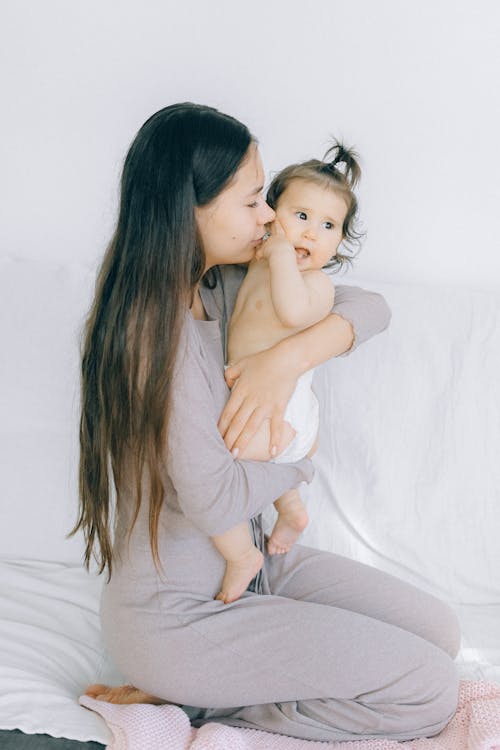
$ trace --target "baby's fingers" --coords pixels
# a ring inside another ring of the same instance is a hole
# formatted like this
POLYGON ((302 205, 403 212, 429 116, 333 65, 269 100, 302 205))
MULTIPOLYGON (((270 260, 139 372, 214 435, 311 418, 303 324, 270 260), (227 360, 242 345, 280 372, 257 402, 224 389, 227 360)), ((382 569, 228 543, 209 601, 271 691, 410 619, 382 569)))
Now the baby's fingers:
POLYGON ((281 223, 278 219, 275 219, 270 225, 270 234, 276 236, 286 236, 286 234, 283 227, 281 223))

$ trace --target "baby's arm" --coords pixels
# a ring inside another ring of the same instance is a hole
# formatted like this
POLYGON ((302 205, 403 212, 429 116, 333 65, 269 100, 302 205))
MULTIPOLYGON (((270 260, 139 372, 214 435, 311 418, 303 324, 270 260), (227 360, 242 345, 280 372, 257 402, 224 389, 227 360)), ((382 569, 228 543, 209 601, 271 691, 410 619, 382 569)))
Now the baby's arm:
POLYGON ((284 327, 298 329, 304 329, 322 320, 330 311, 332 307, 335 293, 333 284, 322 270, 313 270, 301 272, 298 267, 294 248, 281 229, 277 233, 273 234, 256 253, 256 258, 266 258, 269 265, 271 297, 275 313, 284 327))

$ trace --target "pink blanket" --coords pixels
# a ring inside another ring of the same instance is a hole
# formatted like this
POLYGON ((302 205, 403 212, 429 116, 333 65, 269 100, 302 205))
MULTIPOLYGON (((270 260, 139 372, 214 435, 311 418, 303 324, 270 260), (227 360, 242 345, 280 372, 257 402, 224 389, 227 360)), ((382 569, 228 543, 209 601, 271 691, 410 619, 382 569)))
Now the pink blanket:
POLYGON ((235 728, 216 723, 209 723, 198 729, 191 728, 187 715, 178 707, 169 705, 157 706, 143 704, 125 705, 116 705, 95 700, 84 695, 80 699, 81 705, 99 713, 105 720, 112 733, 112 740, 106 750, 500 750, 500 686, 484 682, 461 681, 458 709, 453 719, 441 733, 433 738, 399 742, 384 739, 343 742, 322 742, 302 740, 252 729, 235 728))

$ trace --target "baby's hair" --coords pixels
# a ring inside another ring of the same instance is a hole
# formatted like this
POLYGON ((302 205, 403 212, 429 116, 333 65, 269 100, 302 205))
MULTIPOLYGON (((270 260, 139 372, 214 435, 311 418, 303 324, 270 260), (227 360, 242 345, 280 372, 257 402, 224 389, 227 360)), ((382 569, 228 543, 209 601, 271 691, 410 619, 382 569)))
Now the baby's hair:
POLYGON ((271 208, 275 209, 281 196, 292 180, 300 179, 331 189, 345 200, 347 206, 347 210, 342 229, 343 242, 351 252, 349 255, 338 252, 325 267, 337 271, 351 264, 364 233, 357 229, 358 215, 358 202, 353 190, 360 180, 361 172, 358 154, 352 149, 346 147, 334 138, 332 146, 327 150, 322 160, 313 159, 303 162, 290 165, 283 169, 273 178, 267 193, 266 199, 271 208))

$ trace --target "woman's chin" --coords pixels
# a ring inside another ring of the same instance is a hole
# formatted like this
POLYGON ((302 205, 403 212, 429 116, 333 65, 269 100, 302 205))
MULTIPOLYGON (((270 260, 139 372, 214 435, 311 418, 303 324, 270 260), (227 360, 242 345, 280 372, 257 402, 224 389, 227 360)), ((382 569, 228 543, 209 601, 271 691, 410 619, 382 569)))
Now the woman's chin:
POLYGON ((248 249, 241 253, 241 257, 239 259, 232 261, 235 263, 242 264, 246 264, 253 260, 258 246, 252 245, 248 249))

